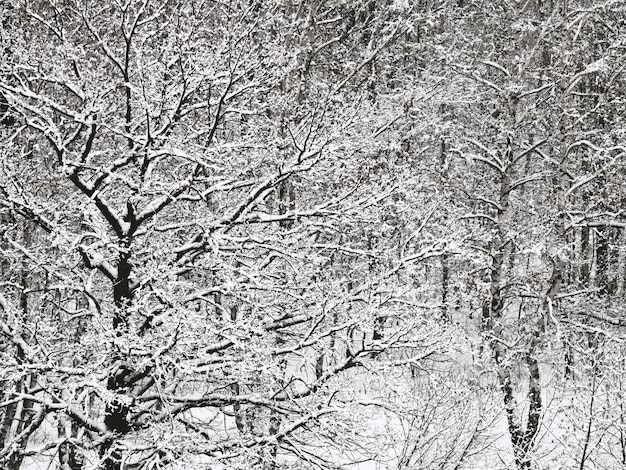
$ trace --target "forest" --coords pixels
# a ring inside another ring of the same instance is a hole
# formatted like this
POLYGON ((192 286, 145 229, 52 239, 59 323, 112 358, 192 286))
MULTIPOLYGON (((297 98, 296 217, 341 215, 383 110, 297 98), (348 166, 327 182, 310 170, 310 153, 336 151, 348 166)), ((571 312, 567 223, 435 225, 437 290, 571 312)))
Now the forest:
POLYGON ((10 470, 437 470, 626 469, 626 160, 626 0, 0 0, 0 468, 10 470))

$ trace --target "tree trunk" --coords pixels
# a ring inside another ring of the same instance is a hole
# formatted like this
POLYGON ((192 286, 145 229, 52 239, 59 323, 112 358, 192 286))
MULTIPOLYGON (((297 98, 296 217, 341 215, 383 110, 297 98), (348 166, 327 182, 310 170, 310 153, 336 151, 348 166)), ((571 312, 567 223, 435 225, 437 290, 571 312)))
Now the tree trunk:
POLYGON ((441 280, 442 294, 442 304, 441 308, 442 312, 442 318, 445 322, 449 322, 451 320, 449 310, 449 280, 450 276, 449 265, 449 260, 450 256, 448 254, 444 254, 441 258, 442 272, 441 280))
MULTIPOLYGON (((114 395, 124 392, 130 384, 126 382, 133 372, 126 363, 121 363, 121 358, 113 357, 111 366, 113 370, 107 379, 106 388, 112 393, 113 397, 105 406, 105 412, 104 423, 107 429, 119 436, 127 434, 131 428, 128 418, 129 406, 114 395)), ((115 310, 112 325, 118 336, 128 325, 126 315, 129 304, 133 298, 130 280, 132 270, 131 255, 131 241, 128 237, 119 241, 119 252, 117 268, 117 277, 113 285, 113 295, 115 310)), ((101 455, 105 456, 104 465, 104 470, 121 470, 122 453, 117 446, 117 437, 106 439, 101 449, 101 455)))
POLYGON ((580 275, 580 282, 584 288, 588 288, 590 285, 590 255, 589 251, 590 243, 590 230, 588 226, 583 226, 581 230, 581 239, 580 252, 581 256, 580 275))

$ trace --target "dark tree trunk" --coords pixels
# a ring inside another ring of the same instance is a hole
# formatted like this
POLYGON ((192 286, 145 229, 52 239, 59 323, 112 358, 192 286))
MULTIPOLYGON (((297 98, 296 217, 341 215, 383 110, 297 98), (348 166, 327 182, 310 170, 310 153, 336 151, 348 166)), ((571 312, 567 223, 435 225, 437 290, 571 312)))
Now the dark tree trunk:
POLYGON ((609 227, 602 227, 597 229, 596 252, 596 286, 598 287, 600 295, 611 295, 611 289, 609 271, 609 227))
MULTIPOLYGON (((113 393, 111 401, 105 405, 105 412, 104 423, 108 430, 122 436, 126 434, 132 429, 128 420, 129 406, 114 395, 125 392, 131 384, 128 381, 134 372, 118 358, 114 357, 112 361, 112 373, 107 379, 107 390, 113 393)), ((112 324, 118 335, 128 326, 127 311, 129 304, 132 300, 133 296, 130 279, 132 268, 130 248, 131 240, 127 238, 120 241, 119 247, 120 251, 117 267, 117 277, 113 285, 113 296, 116 309, 112 324)), ((101 449, 101 455, 106 457, 104 463, 104 470, 121 470, 122 455, 116 444, 118 439, 108 438, 104 443, 101 449)))
POLYGON ((589 251, 590 243, 590 231, 589 227, 585 226, 581 228, 581 244, 580 248, 581 254, 580 277, 580 281, 583 287, 588 288, 590 284, 590 255, 589 251))
POLYGON ((441 257, 442 273, 441 281, 442 289, 442 304, 441 308, 442 312, 442 318, 445 322, 449 322, 451 320, 450 316, 448 303, 449 301, 449 281, 450 277, 449 260, 449 254, 445 254, 441 257))
MULTIPOLYGON (((288 180, 280 182, 277 188, 278 212, 281 215, 287 214, 286 213, 295 209, 295 189, 292 182, 288 180)), ((294 220, 283 220, 278 223, 283 228, 288 229, 292 228, 294 224, 294 220)))

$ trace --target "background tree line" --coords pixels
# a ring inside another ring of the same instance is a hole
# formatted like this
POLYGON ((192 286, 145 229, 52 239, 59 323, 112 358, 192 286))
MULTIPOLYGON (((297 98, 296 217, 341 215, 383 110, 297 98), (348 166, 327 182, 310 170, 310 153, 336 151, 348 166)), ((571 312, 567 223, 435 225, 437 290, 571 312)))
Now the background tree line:
POLYGON ((1 3, 0 134, 3 142, 0 184, 0 325, 1 329, 0 464, 12 470, 50 466, 63 469, 306 468, 620 468, 625 466, 623 300, 626 279, 623 92, 626 4, 621 1, 321 1, 22 1, 1 3))

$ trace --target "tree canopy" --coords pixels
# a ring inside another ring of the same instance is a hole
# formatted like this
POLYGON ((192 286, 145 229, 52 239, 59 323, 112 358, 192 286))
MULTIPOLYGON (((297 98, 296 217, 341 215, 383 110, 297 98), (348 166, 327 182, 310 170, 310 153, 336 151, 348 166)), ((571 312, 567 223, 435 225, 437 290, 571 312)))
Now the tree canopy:
POLYGON ((93 1, 87 0, 0 0, 0 235, 0 467, 11 469, 358 469, 617 468, 626 465, 623 297, 626 279, 624 101, 625 3, 621 1, 307 0, 246 1, 162 0, 93 1))

